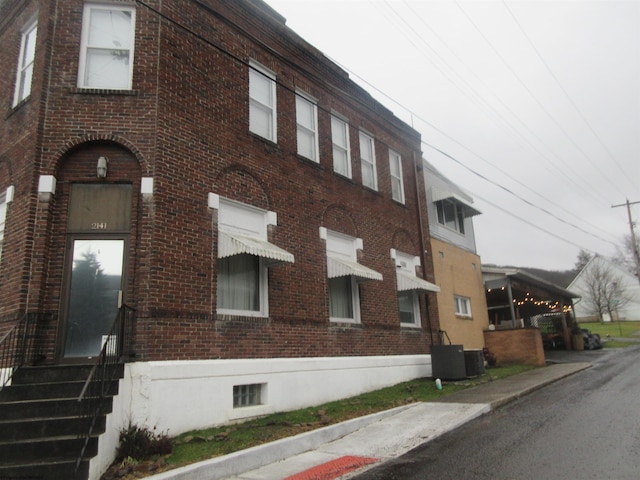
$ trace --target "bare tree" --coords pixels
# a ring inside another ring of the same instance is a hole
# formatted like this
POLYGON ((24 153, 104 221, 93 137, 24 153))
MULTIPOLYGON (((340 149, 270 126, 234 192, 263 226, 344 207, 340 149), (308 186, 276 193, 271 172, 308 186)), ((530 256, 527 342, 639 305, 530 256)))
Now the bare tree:
POLYGON ((592 256, 588 251, 584 249, 580 249, 575 264, 574 269, 577 275, 588 263, 591 260, 592 256))
POLYGON ((630 299, 625 290, 622 277, 615 272, 613 267, 597 255, 585 270, 583 300, 591 314, 596 315, 602 322, 606 313, 613 321, 615 313, 629 303, 630 299))
POLYGON ((634 249, 632 234, 628 234, 623 237, 623 242, 622 246, 616 246, 616 254, 610 259, 615 263, 621 266, 630 272, 635 275, 637 271, 637 268, 635 260, 635 252, 640 250, 640 237, 635 237, 636 244, 634 249))

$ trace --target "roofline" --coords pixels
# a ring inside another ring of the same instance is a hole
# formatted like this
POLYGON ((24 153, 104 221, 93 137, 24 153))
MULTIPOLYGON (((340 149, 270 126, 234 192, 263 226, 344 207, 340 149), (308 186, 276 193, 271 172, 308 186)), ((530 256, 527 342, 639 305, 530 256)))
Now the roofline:
POLYGON ((488 267, 482 266, 481 269, 482 273, 495 273, 499 274, 501 273, 506 277, 511 277, 529 281, 531 283, 536 283, 551 289, 569 298, 581 298, 581 296, 564 288, 543 279, 535 275, 520 269, 514 268, 488 267))

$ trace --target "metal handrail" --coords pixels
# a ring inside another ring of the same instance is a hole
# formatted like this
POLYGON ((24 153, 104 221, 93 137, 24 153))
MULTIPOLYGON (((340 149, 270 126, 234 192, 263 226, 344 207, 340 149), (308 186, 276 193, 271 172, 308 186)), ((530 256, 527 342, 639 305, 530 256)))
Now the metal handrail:
POLYGON ((25 313, 20 318, 5 334, 0 340, 0 391, 5 387, 10 384, 15 373, 23 366, 35 362, 37 358, 35 336, 37 315, 33 313, 25 313))
POLYGON ((77 472, 85 454, 90 439, 97 421, 100 417, 104 406, 105 398, 109 396, 109 389, 113 382, 118 376, 118 371, 122 363, 132 360, 135 356, 134 349, 133 334, 135 326, 135 309, 123 304, 120 308, 107 337, 77 400, 83 403, 83 418, 90 419, 88 431, 80 437, 84 439, 81 450, 77 458, 75 468, 77 472))

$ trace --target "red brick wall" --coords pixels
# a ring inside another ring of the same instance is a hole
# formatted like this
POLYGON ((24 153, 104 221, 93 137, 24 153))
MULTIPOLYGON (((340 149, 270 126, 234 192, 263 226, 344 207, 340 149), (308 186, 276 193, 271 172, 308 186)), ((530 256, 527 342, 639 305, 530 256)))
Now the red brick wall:
POLYGON ((540 333, 539 329, 534 328, 520 329, 484 331, 485 344, 489 351, 495 355, 498 365, 505 364, 521 364, 541 366, 545 365, 545 357, 540 333))
MULTIPOLYGON (((26 177, 12 176, 23 201, 24 221, 10 215, 11 237, 18 251, 10 262, 39 269, 32 277, 10 275, 0 290, 22 293, 15 304, 30 302, 30 307, 48 313, 56 326, 63 299, 66 230, 69 184, 75 181, 95 181, 95 160, 103 154, 110 158, 108 182, 131 182, 138 193, 140 177, 153 176, 155 189, 152 201, 135 196, 128 270, 127 300, 138 312, 138 356, 142 359, 165 359, 408 354, 428 352, 430 330, 438 332, 436 297, 421 296, 422 329, 401 329, 399 320, 394 263, 389 256, 391 247, 419 256, 429 243, 426 218, 421 233, 417 210, 426 211, 422 174, 416 175, 414 161, 420 158, 420 136, 349 80, 346 75, 272 17, 244 2, 211 2, 213 12, 189 2, 146 2, 194 33, 189 33, 143 6, 137 8, 133 91, 125 92, 77 90, 76 83, 83 2, 64 0, 56 2, 56 38, 48 36, 49 2, 40 2, 39 42, 54 61, 49 66, 41 59, 39 81, 51 87, 1 121, 4 131, 21 128, 35 137, 20 148, 5 132, 2 141, 24 151, 23 156, 0 152, 0 170, 3 158, 19 159, 13 171, 25 169, 26 177), (277 212, 278 226, 270 228, 269 240, 295 255, 295 263, 269 268, 269 317, 258 319, 216 315, 217 212, 206 207, 208 192, 277 212), (364 239, 359 262, 383 274, 384 281, 362 283, 360 287, 361 325, 329 323, 325 245, 318 235, 321 226, 364 239), (277 75, 278 140, 274 144, 248 132, 248 59, 254 59, 273 70, 277 75), (320 161, 319 165, 296 155, 295 88, 300 88, 319 100, 320 161), (349 119, 353 178, 347 180, 333 173, 330 115, 332 109, 349 119), (366 189, 361 184, 358 129, 362 127, 375 137, 379 192, 366 189), (402 155, 406 202, 403 206, 392 201, 387 149, 391 148, 402 155), (38 203, 34 191, 39 174, 55 175, 59 182, 55 197, 48 204, 38 203), (13 229, 30 232, 37 263, 31 262, 20 236, 14 236, 13 229)), ((431 253, 423 253, 423 269, 428 280, 434 282, 431 253)), ((1 97, 6 104, 9 86, 2 84, 1 97)), ((6 312, 13 307, 2 300, 0 305, 6 312)), ((2 35, 3 46, 11 35, 2 35)), ((16 61, 9 55, 6 65, 16 61)))

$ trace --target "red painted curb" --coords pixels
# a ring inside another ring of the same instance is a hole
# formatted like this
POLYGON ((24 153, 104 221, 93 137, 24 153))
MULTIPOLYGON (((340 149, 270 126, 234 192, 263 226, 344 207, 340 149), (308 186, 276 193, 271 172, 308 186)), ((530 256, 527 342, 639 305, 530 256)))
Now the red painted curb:
POLYGON ((378 462, 380 459, 373 458, 350 456, 344 456, 337 459, 325 463, 288 477, 283 480, 333 480, 345 474, 370 464, 378 462))

